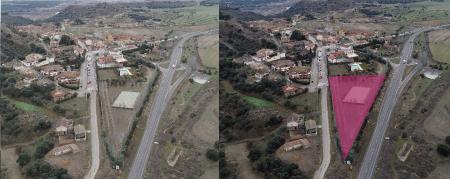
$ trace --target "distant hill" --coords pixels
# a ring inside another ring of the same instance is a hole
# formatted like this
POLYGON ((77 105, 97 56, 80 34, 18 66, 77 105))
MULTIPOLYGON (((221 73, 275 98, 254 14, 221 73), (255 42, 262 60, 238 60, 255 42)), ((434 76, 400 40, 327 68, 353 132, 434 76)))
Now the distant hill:
POLYGON ((200 2, 200 5, 207 6, 215 5, 219 4, 219 1, 221 0, 204 0, 200 2))
POLYGON ((100 16, 108 16, 128 11, 132 9, 143 8, 155 9, 160 8, 176 8, 187 7, 196 5, 195 1, 152 1, 150 2, 135 2, 123 3, 119 2, 115 3, 100 3, 93 5, 72 5, 67 7, 62 11, 46 20, 45 21, 59 22, 65 19, 71 19, 92 18, 100 16))
POLYGON ((230 7, 237 8, 252 7, 256 7, 272 3, 276 3, 285 2, 289 0, 221 0, 220 4, 221 4, 222 7, 226 7, 228 4, 230 7))
POLYGON ((294 15, 299 14, 306 15, 304 14, 317 13, 322 13, 330 11, 335 11, 348 9, 354 7, 354 3, 350 0, 338 0, 316 1, 310 1, 306 0, 308 1, 302 1, 297 3, 293 6, 291 7, 287 10, 277 15, 274 16, 277 17, 291 17, 294 15))
POLYGON ((238 8, 221 8, 220 10, 221 16, 229 16, 229 18, 233 18, 242 21, 247 21, 264 20, 270 20, 271 18, 257 13, 246 11, 242 11, 238 8))
POLYGON ((112 15, 116 13, 120 13, 122 10, 118 7, 108 3, 101 3, 94 5, 90 6, 72 5, 69 6, 57 14, 53 16, 46 20, 46 21, 50 21, 59 22, 64 20, 65 19, 70 19, 75 20, 73 19, 88 18, 93 18, 99 16, 112 15))
POLYGON ((7 13, 2 13, 1 16, 1 22, 2 24, 17 25, 25 25, 34 23, 34 21, 30 19, 25 18, 20 16, 12 16, 7 13))
POLYGON ((429 1, 427 0, 356 0, 359 2, 373 3, 375 2, 385 4, 393 4, 404 3, 402 4, 407 3, 412 3, 416 2, 429 1))

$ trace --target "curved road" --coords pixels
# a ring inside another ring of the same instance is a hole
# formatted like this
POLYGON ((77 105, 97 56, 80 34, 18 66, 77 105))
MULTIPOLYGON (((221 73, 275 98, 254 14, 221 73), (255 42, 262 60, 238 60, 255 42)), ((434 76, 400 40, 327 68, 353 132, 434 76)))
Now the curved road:
POLYGON ((204 32, 195 32, 186 34, 181 37, 182 39, 176 44, 170 57, 170 62, 169 67, 162 75, 162 79, 160 84, 156 92, 155 98, 152 105, 150 114, 146 124, 146 128, 143 135, 142 139, 129 172, 128 179, 139 179, 144 177, 144 174, 147 163, 150 165, 152 164, 148 161, 160 119, 167 105, 174 90, 179 83, 172 84, 172 79, 175 73, 177 64, 181 60, 183 45, 185 41, 192 37, 208 33, 213 31, 208 31, 204 32))
POLYGON ((397 68, 394 68, 392 77, 383 100, 380 112, 377 119, 377 123, 366 152, 357 178, 360 179, 369 179, 373 178, 373 177, 379 154, 381 150, 384 138, 389 122, 390 117, 395 106, 398 98, 404 88, 408 82, 412 77, 414 73, 418 72, 420 68, 422 68, 423 64, 419 63, 413 71, 403 80, 402 80, 406 66, 410 58, 413 51, 414 40, 420 33, 434 29, 441 28, 449 25, 443 25, 441 26, 424 28, 416 29, 407 41, 404 46, 401 54, 400 63, 397 68))

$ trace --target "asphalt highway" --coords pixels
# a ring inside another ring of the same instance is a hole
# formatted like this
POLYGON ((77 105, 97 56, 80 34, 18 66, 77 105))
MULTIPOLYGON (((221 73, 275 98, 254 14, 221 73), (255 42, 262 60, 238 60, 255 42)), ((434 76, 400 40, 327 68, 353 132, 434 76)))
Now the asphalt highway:
POLYGON ((322 139, 322 159, 320 167, 315 171, 313 179, 322 179, 325 175, 331 160, 331 147, 330 149, 331 143, 329 127, 328 104, 328 86, 327 61, 325 51, 328 47, 324 46, 320 46, 322 47, 318 47, 316 55, 315 64, 317 64, 317 71, 318 77, 315 79, 317 84, 318 88, 320 88, 321 98, 321 121, 322 131, 321 135, 322 139))
POLYGON ((100 163, 99 142, 98 128, 97 115, 97 80, 95 68, 96 66, 94 58, 96 52, 91 51, 87 53, 86 58, 86 67, 81 69, 85 72, 84 78, 87 78, 84 80, 86 86, 82 87, 87 89, 85 90, 91 94, 89 96, 90 100, 90 130, 91 152, 91 163, 90 168, 88 172, 84 177, 86 179, 94 179, 97 172, 99 168, 100 163))
POLYGON ((378 159, 378 157, 382 147, 386 131, 389 124, 389 120, 393 110, 401 93, 412 76, 420 70, 424 66, 420 61, 417 66, 416 66, 410 74, 409 74, 402 80, 404 73, 406 67, 411 58, 411 55, 413 51, 414 40, 420 33, 434 29, 446 26, 448 25, 441 26, 428 28, 421 28, 414 30, 412 34, 405 44, 402 50, 400 61, 400 63, 397 67, 393 69, 393 74, 382 103, 381 109, 378 117, 376 126, 371 138, 369 145, 364 157, 360 170, 358 174, 358 179, 369 179, 373 178, 374 173, 378 159))
POLYGON ((208 33, 213 31, 208 31, 206 32, 197 32, 185 34, 181 36, 181 40, 176 44, 170 57, 170 61, 169 68, 163 71, 162 75, 162 79, 156 92, 155 98, 152 104, 151 110, 142 139, 129 172, 128 179, 139 179, 144 177, 145 168, 147 164, 151 165, 149 158, 152 146, 156 141, 154 141, 160 119, 173 93, 179 82, 172 85, 172 80, 175 73, 177 64, 181 60, 183 45, 185 41, 192 37, 208 33))

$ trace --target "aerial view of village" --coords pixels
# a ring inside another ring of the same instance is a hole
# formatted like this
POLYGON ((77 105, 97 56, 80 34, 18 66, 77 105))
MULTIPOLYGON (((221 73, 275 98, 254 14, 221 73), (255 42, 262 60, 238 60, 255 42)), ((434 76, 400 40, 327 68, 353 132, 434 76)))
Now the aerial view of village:
POLYGON ((450 52, 450 0, 324 0, 264 0, 256 1, 234 0, 224 0, 220 2, 219 17, 220 40, 219 147, 220 178, 243 178, 247 179, 262 178, 356 178, 360 179, 381 178, 449 178, 450 158, 450 52))
POLYGON ((0 114, 1 124, 1 178, 10 179, 35 178, 83 178, 87 179, 102 178, 219 178, 218 150, 215 144, 219 138, 219 32, 219 0, 190 1, 186 0, 147 1, 35 0, 7 0, 1 2, 0 114))
POLYGON ((212 179, 222 178, 239 179, 298 179, 302 178, 327 179, 376 179, 381 178, 450 179, 450 0, 1 0, 0 75, 0 179, 67 179, 72 178, 95 179, 168 179, 189 178, 212 179))

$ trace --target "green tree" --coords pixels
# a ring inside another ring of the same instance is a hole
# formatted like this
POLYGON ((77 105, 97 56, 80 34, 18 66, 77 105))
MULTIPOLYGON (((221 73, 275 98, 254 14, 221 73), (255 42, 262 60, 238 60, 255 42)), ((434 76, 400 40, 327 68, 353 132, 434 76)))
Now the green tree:
POLYGON ((31 159, 31 158, 27 153, 23 152, 22 151, 19 155, 17 160, 15 161, 22 167, 29 163, 31 159))
POLYGON ((37 158, 41 158, 45 156, 54 146, 54 143, 51 139, 47 138, 42 140, 37 144, 34 155, 37 158))
POLYGON ((439 144, 437 148, 437 152, 441 155, 445 157, 448 157, 450 154, 450 150, 449 146, 448 146, 444 144, 439 144))
POLYGON ((267 143, 266 150, 267 153, 270 154, 274 153, 279 147, 285 143, 285 139, 282 137, 278 135, 274 137, 267 143))
POLYGON ((252 148, 247 156, 248 160, 249 158, 251 162, 253 162, 257 160, 261 157, 262 153, 259 149, 255 148, 252 148))
POLYGON ((59 45, 67 45, 65 46, 71 45, 75 45, 74 39, 73 41, 68 35, 62 35, 60 40, 59 45))
POLYGON ((306 36, 299 30, 294 30, 292 33, 291 37, 289 38, 292 40, 300 41, 302 40, 306 40, 306 36))
POLYGON ((206 156, 209 160, 214 161, 218 161, 219 159, 219 152, 215 149, 208 149, 206 153, 206 156))

